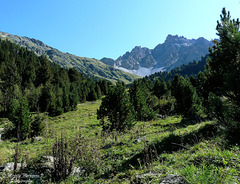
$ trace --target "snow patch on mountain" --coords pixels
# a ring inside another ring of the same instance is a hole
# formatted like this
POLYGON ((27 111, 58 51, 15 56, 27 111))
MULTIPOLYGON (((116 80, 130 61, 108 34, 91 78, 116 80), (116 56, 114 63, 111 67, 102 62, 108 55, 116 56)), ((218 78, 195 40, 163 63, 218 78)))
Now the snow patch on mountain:
POLYGON ((119 69, 125 72, 126 72, 137 75, 143 77, 153 74, 157 72, 160 72, 165 71, 164 67, 158 68, 148 67, 150 68, 141 67, 140 66, 138 70, 131 70, 121 67, 116 67, 114 68, 119 69))
POLYGON ((180 46, 189 47, 193 45, 193 43, 180 43, 182 44, 176 43, 170 44, 173 46, 182 47, 180 46))

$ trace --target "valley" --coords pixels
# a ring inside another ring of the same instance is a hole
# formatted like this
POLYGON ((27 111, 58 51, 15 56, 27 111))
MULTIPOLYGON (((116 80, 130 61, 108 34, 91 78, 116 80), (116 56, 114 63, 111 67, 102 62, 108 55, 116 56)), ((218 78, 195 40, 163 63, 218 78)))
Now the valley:
POLYGON ((41 41, 31 38, 13 35, 0 31, 0 183, 134 183, 141 184, 145 183, 178 184, 203 184, 240 183, 240 121, 240 65, 240 24, 239 19, 232 19, 229 12, 223 7, 216 29, 219 38, 211 42, 201 37, 197 39, 188 39, 183 37, 168 35, 164 43, 158 45, 153 49, 138 46, 114 60, 110 58, 104 58, 100 60, 77 56, 62 52, 45 44, 41 41))

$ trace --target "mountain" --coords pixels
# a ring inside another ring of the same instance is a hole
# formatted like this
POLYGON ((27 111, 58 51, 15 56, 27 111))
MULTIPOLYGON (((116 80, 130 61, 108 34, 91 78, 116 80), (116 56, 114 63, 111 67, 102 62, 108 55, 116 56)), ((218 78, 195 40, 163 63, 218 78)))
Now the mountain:
POLYGON ((107 65, 109 65, 113 67, 114 67, 114 63, 115 61, 113 59, 104 57, 104 59, 103 57, 100 61, 107 65))
POLYGON ((157 72, 148 76, 144 77, 148 80, 154 81, 158 79, 159 80, 161 81, 163 79, 166 81, 171 80, 169 81, 173 80, 174 76, 177 74, 181 76, 188 77, 192 77, 190 76, 196 77, 200 71, 203 72, 205 68, 205 66, 207 62, 208 55, 203 56, 205 57, 201 57, 201 60, 197 61, 193 61, 187 64, 184 64, 179 67, 173 69, 169 71, 157 72))
POLYGON ((205 56, 208 52, 208 47, 212 47, 213 43, 203 38, 193 39, 188 39, 184 37, 180 37, 176 35, 168 35, 164 43, 157 45, 154 49, 150 49, 145 47, 136 46, 131 52, 127 52, 123 55, 118 58, 114 61, 114 67, 122 70, 126 72, 132 73, 140 76, 144 76, 154 74, 155 72, 168 71, 184 64, 187 64, 192 61, 196 60, 196 61, 200 60, 202 56, 205 56))
POLYGON ((129 83, 136 79, 140 77, 123 71, 116 69, 112 66, 107 65, 100 61, 96 59, 93 59, 85 57, 81 57, 77 56, 67 53, 62 52, 56 49, 45 44, 41 41, 31 38, 25 37, 21 37, 16 35, 12 35, 8 33, 0 32, 0 39, 5 40, 7 40, 6 39, 23 47, 25 47, 32 51, 33 51, 38 55, 47 55, 48 59, 54 63, 55 63, 65 68, 75 68, 80 72, 90 77, 99 79, 100 78, 112 81, 112 82, 116 82, 118 80, 124 81, 125 83, 129 83))
POLYGON ((156 64, 157 63, 153 60, 155 59, 151 57, 151 50, 145 47, 136 46, 131 52, 127 52, 122 56, 119 57, 115 62, 115 66, 117 66, 125 68, 131 70, 136 70, 140 68, 138 67, 145 67, 147 68, 152 66, 156 64))

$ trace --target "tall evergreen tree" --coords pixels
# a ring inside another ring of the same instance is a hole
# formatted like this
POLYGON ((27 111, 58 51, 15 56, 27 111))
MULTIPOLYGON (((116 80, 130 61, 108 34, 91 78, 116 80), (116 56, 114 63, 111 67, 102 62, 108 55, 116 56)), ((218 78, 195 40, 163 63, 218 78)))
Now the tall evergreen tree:
POLYGON ((239 66, 240 60, 240 42, 239 23, 239 19, 235 20, 236 19, 231 19, 230 13, 225 11, 225 7, 222 11, 221 20, 217 22, 217 34, 220 38, 220 41, 214 41, 215 45, 210 50, 210 57, 208 60, 206 73, 208 78, 208 82, 211 87, 211 91, 219 95, 223 95, 229 98, 232 102, 237 104, 240 108, 240 64, 239 66))
POLYGON ((134 107, 134 110, 136 115, 136 119, 141 121, 142 120, 150 120, 155 118, 155 112, 150 107, 147 102, 150 97, 150 92, 146 87, 145 82, 144 84, 141 80, 139 81, 135 81, 129 90, 131 101, 134 107))
POLYGON ((164 95, 166 94, 168 89, 167 90, 167 85, 165 81, 163 79, 161 82, 157 79, 154 84, 153 90, 153 94, 159 98, 164 95))
POLYGON ((76 88, 76 83, 71 83, 69 95, 69 105, 71 110, 76 110, 77 105, 79 101, 77 87, 76 88))
POLYGON ((239 26, 240 24, 239 19, 231 19, 230 13, 225 10, 225 7, 222 11, 221 20, 217 22, 217 34, 220 38, 219 41, 215 41, 215 45, 210 50, 210 55, 205 72, 207 77, 207 82, 208 86, 205 90, 211 91, 209 98, 210 106, 210 115, 217 119, 222 128, 226 131, 227 136, 232 140, 239 142, 240 138, 239 132, 240 130, 240 120, 240 78, 240 37, 239 26))
POLYGON ((53 78, 53 72, 51 70, 51 65, 49 61, 46 57, 47 56, 42 56, 38 59, 40 59, 40 66, 38 70, 38 77, 37 75, 38 80, 36 81, 38 86, 39 85, 41 84, 44 85, 47 83, 51 83, 53 78))
POLYGON ((31 131, 31 120, 32 122, 30 110, 29 108, 27 99, 24 97, 19 101, 16 99, 12 99, 12 100, 9 106, 8 113, 8 117, 11 122, 12 120, 13 126, 14 124, 14 129, 12 130, 13 136, 18 138, 18 140, 24 139, 30 135, 31 131))

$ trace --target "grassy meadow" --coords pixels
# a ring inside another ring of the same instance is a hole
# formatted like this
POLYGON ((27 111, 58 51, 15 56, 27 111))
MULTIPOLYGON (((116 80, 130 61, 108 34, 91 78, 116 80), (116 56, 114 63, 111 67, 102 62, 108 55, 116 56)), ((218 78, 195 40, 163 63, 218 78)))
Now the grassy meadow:
MULTIPOLYGON (((29 165, 35 165, 43 155, 52 155, 52 146, 56 139, 62 137, 68 142, 69 155, 75 158, 73 154, 80 153, 74 163, 74 166, 82 167, 84 171, 81 177, 69 176, 63 183, 159 183, 166 176, 172 174, 182 176, 187 183, 240 183, 240 150, 238 145, 228 145, 215 127, 216 122, 210 121, 197 122, 186 120, 181 117, 170 117, 147 122, 135 122, 135 126, 130 130, 123 133, 111 132, 102 132, 100 123, 97 119, 96 113, 101 103, 100 100, 93 103, 87 102, 83 104, 79 104, 76 111, 67 112, 62 115, 54 117, 48 117, 44 120, 46 125, 40 141, 29 139, 19 143, 19 159, 25 159, 29 165)), ((0 166, 7 162, 13 162, 14 158, 16 142, 9 140, 2 140, 0 143, 0 166)), ((3 119, 0 126, 3 126, 3 119)))

